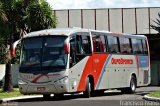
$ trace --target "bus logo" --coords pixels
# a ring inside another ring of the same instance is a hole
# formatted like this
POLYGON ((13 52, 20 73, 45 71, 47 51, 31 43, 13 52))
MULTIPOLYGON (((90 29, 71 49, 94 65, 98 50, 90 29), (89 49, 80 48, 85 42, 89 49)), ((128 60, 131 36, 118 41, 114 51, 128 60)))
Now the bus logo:
POLYGON ((133 59, 127 59, 121 58, 117 59, 113 58, 111 60, 111 64, 133 64, 133 59))

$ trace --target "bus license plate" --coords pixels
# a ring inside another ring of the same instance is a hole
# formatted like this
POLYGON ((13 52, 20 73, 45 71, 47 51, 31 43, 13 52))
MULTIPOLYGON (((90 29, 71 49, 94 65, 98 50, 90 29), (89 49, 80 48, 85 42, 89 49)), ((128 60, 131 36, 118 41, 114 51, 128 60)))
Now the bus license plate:
POLYGON ((37 87, 37 91, 45 91, 45 87, 37 87))

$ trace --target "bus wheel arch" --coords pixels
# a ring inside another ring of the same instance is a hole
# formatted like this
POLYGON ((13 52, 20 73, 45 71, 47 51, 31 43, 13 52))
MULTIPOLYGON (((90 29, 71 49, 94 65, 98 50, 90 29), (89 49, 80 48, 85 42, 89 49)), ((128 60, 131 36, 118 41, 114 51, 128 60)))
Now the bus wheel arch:
POLYGON ((133 76, 135 78, 136 88, 137 86, 137 77, 135 73, 134 72, 131 76, 130 81, 133 76))
POLYGON ((122 93, 129 94, 131 94, 135 92, 137 85, 137 79, 136 74, 132 73, 130 77, 129 83, 129 87, 120 89, 122 93))

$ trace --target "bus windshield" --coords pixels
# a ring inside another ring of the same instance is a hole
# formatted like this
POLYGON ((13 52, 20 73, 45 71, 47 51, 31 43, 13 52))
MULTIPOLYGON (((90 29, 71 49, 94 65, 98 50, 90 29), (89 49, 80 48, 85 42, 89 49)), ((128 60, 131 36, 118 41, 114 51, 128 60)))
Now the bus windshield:
POLYGON ((22 46, 23 44, 22 52, 21 67, 38 67, 43 70, 52 70, 54 68, 63 68, 63 70, 66 66, 67 58, 67 54, 65 54, 64 49, 64 43, 67 37, 63 36, 53 36, 49 37, 37 37, 25 38, 23 41, 22 46))

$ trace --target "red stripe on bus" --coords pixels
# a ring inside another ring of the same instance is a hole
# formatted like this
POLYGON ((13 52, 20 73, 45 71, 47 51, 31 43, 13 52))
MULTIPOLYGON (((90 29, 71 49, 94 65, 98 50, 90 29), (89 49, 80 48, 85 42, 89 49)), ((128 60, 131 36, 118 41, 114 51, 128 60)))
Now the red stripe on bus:
POLYGON ((95 88, 98 82, 98 80, 102 71, 104 64, 109 55, 107 54, 94 54, 90 57, 89 58, 83 71, 82 76, 79 83, 77 90, 78 91, 84 91, 86 87, 86 80, 89 75, 92 75, 94 79, 94 88, 95 88))
POLYGON ((40 78, 44 76, 48 78, 49 80, 49 78, 46 74, 44 75, 42 74, 38 76, 32 80, 32 83, 36 83, 40 78))

